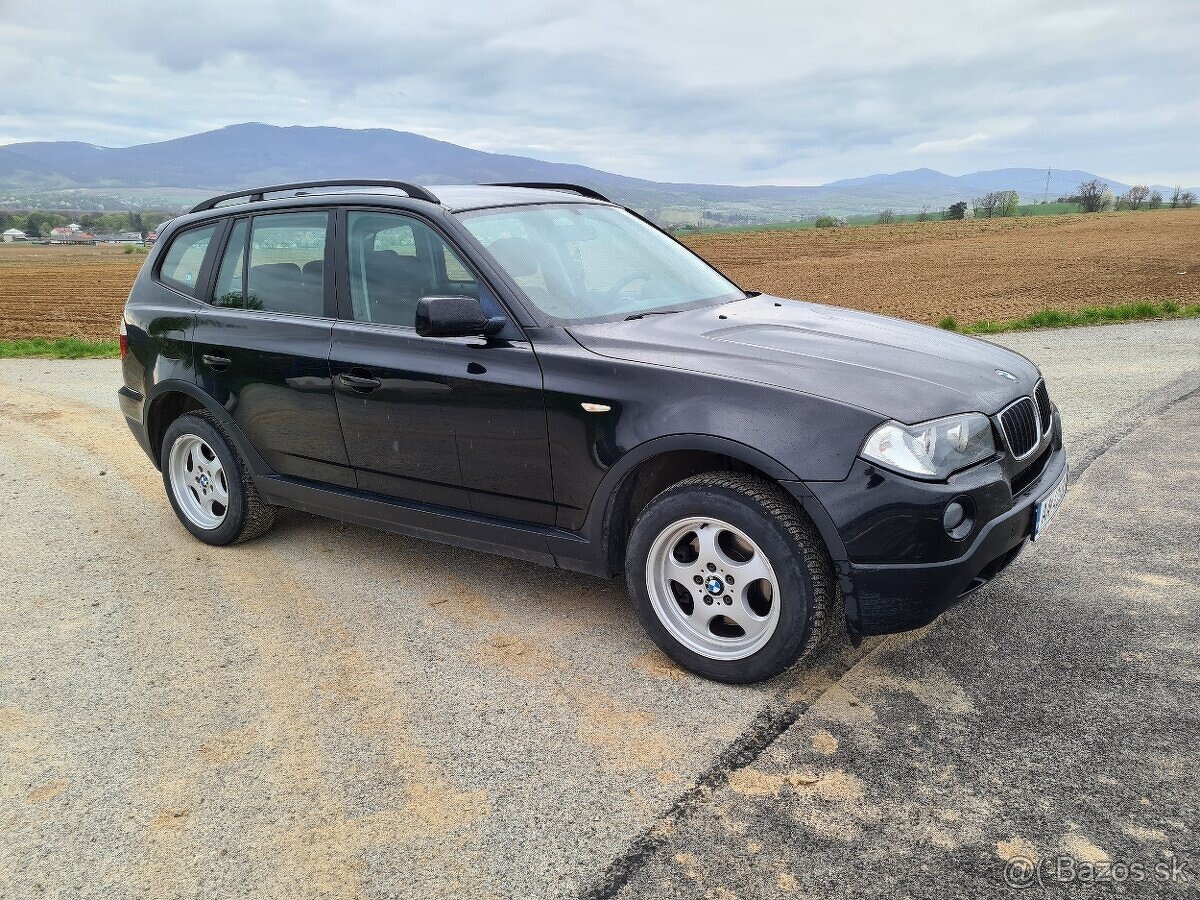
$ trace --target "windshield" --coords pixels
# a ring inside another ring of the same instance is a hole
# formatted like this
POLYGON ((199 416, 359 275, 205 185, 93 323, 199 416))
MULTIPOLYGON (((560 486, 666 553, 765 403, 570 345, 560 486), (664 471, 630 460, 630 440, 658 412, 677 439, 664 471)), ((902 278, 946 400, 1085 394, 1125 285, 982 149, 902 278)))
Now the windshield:
POLYGON ((498 208, 461 214, 463 223, 541 312, 557 320, 582 322, 740 299, 745 296, 733 283, 667 236, 620 208, 587 204, 572 204, 498 208))

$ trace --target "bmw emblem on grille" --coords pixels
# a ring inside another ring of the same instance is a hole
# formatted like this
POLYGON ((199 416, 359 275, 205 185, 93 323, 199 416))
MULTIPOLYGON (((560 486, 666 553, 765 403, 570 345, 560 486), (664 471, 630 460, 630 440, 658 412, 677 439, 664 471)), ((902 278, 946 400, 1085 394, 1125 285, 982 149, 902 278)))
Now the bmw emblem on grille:
POLYGON ((1005 379, 1014 382, 1018 382, 1019 378, 1011 372, 1001 369, 996 369, 994 373, 1005 379))

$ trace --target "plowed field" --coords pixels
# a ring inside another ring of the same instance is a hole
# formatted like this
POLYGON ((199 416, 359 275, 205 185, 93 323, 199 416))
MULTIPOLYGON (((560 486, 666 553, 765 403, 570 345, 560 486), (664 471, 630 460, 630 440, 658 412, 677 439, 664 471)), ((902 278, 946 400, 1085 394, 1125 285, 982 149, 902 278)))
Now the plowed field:
POLYGON ((77 337, 95 340, 115 340, 118 319, 134 279, 146 255, 125 254, 122 247, 109 245, 83 246, 0 245, 0 339, 77 337))
POLYGON ((728 274, 744 288, 929 322, 953 315, 960 323, 1012 320, 1046 309, 1068 310, 1137 301, 1200 303, 1200 209, 1153 212, 1034 217, 956 222, 931 222, 855 228, 726 233, 687 237, 686 243, 728 274))
MULTIPOLYGON (((838 229, 743 232, 690 236, 685 241, 746 288, 931 322, 951 315, 963 323, 1009 320, 1050 308, 1064 310, 1134 301, 1200 302, 1200 209, 1155 212, 907 224, 838 229)), ((119 313, 145 255, 125 255, 121 248, 0 245, 0 339, 71 336, 111 340, 119 313)))

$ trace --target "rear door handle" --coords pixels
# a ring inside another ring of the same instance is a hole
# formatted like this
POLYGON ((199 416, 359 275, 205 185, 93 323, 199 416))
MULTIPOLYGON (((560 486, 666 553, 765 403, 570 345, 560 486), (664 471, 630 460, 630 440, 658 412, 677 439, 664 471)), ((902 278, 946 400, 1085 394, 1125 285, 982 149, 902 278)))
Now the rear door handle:
POLYGON ((356 391, 363 392, 369 392, 379 388, 382 384, 380 380, 372 377, 366 377, 353 375, 346 373, 341 373, 338 377, 341 384, 356 391))
POLYGON ((231 365, 231 359, 227 357, 207 353, 202 355, 202 361, 208 366, 214 370, 219 371, 223 371, 231 365))

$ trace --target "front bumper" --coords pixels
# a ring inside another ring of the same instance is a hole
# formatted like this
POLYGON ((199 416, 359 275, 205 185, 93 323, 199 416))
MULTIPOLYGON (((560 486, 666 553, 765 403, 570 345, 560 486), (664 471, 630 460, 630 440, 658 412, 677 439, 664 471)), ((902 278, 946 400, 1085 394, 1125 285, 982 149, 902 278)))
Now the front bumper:
POLYGON ((838 483, 807 483, 808 498, 799 484, 791 488, 806 509, 825 515, 825 522, 817 521, 833 556, 845 600, 847 623, 852 632, 862 635, 884 634, 923 627, 957 602, 1000 574, 1019 554, 1031 536, 1035 503, 1050 491, 1067 470, 1066 454, 1057 438, 1038 461, 1041 471, 1013 494, 998 465, 984 466, 943 483, 927 484, 882 472, 865 463, 856 465, 849 479, 838 483), (973 503, 979 524, 962 543, 949 539, 940 522, 947 502, 964 496, 973 503))
POLYGON ((848 619, 853 622, 856 611, 860 634, 881 634, 921 627, 932 621, 946 609, 1000 574, 1020 553, 1031 535, 1034 506, 1057 482, 1067 469, 1066 453, 1060 449, 1053 454, 1042 474, 1017 500, 1010 511, 994 519, 982 528, 968 550, 956 559, 940 562, 909 564, 849 564, 849 578, 852 584, 852 597, 847 600, 848 619), (858 610, 849 609, 853 600, 858 610))

